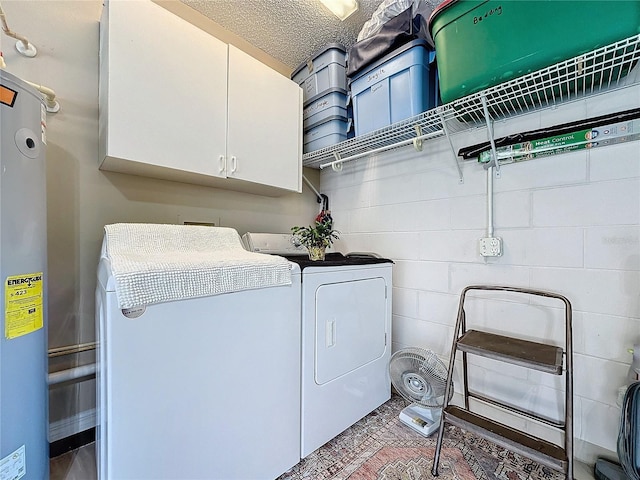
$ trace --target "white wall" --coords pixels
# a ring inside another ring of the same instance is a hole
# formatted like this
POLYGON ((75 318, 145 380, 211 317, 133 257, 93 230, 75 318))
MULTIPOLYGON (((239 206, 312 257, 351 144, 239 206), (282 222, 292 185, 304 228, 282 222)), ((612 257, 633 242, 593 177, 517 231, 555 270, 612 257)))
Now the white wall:
MULTIPOLYGON (((476 242, 485 228, 485 172, 471 161, 463 165, 464 183, 459 185, 446 140, 429 141, 420 155, 408 148, 345 165, 344 172, 322 171, 322 189, 329 194, 343 250, 372 250, 394 259, 394 348, 417 344, 448 356, 459 291, 470 283, 497 283, 547 289, 567 295, 574 307, 576 454, 588 462, 599 449, 614 451, 619 414, 615 399, 632 357, 625 350, 640 340, 640 146, 638 142, 573 153, 504 167, 501 178, 496 180, 495 212, 496 234, 505 240, 505 256, 485 261, 476 253, 476 242)), ((28 37, 40 50, 35 59, 19 57, 10 38, 2 36, 0 45, 11 73, 57 90, 62 110, 48 117, 47 176, 49 264, 49 329, 50 347, 93 341, 95 270, 104 224, 115 222, 175 222, 182 220, 216 221, 239 230, 287 231, 291 225, 309 221, 318 209, 309 191, 276 199, 98 171, 97 149, 98 27, 100 0, 71 1, 2 0, 10 27, 28 37)), ((638 89, 613 96, 577 103, 553 113, 497 125, 498 130, 522 131, 640 105, 638 89)), ((94 405, 92 381, 79 386, 52 389, 51 422, 75 418, 79 424, 94 405)), ((456 148, 484 140, 484 130, 454 137, 456 148)), ((92 353, 52 363, 52 369, 93 361, 92 353)), ((487 379, 495 378, 488 366, 484 365, 487 379)), ((560 388, 556 382, 548 382, 550 391, 560 388)))
MULTIPOLYGON (((305 186, 302 194, 289 194, 277 199, 202 187, 98 171, 98 47, 99 20, 102 4, 99 0, 69 1, 3 0, 2 5, 11 29, 27 37, 40 51, 33 59, 23 58, 15 51, 13 39, 1 34, 0 40, 8 71, 28 81, 41 84, 56 90, 62 109, 47 118, 47 146, 48 294, 49 348, 94 341, 94 296, 96 269, 104 225, 117 222, 143 222, 176 223, 180 221, 209 221, 237 228, 241 234, 247 231, 287 232, 292 225, 310 223, 318 209, 314 196, 305 186)), ((79 385, 52 388, 50 400, 50 419, 56 430, 55 439, 82 429, 86 424, 86 415, 95 405, 93 380, 79 385)), ((79 364, 94 362, 93 352, 51 361, 51 371, 79 364)), ((306 172, 318 183, 318 172, 306 172)))
MULTIPOLYGON (((499 284, 549 290, 565 295, 573 303, 574 363, 574 405, 576 457, 591 464, 598 452, 615 452, 620 410, 616 405, 617 389, 623 385, 631 359, 627 350, 640 341, 640 142, 625 143, 503 166, 500 178, 495 180, 495 235, 504 238, 504 256, 485 260, 477 251, 477 240, 486 234, 486 177, 484 168, 473 161, 463 162, 464 183, 460 184, 448 143, 445 138, 427 142, 420 154, 409 147, 345 164, 341 173, 323 169, 320 184, 330 198, 337 229, 343 232, 339 247, 344 250, 375 251, 394 260, 393 349, 414 345, 432 349, 445 360, 450 353, 460 291, 469 284, 499 284)), ((546 413, 557 412, 556 399, 562 400, 563 380, 473 359, 477 367, 474 374, 475 386, 495 395, 502 393, 546 413)), ((640 89, 636 88, 573 103, 560 108, 496 124, 496 136, 582 119, 640 106, 640 89)), ((559 308, 546 317, 539 312, 550 303, 537 301, 524 305, 502 298, 492 308, 501 313, 490 327, 496 331, 508 331, 513 327, 526 337, 563 342, 563 319, 559 308)), ((456 149, 487 140, 485 128, 453 136, 456 149)), ((467 320, 485 322, 484 311, 476 307, 469 312, 467 320)), ((542 429, 529 420, 515 424, 537 434, 542 429)), ((562 438, 543 432, 551 440, 562 438)))

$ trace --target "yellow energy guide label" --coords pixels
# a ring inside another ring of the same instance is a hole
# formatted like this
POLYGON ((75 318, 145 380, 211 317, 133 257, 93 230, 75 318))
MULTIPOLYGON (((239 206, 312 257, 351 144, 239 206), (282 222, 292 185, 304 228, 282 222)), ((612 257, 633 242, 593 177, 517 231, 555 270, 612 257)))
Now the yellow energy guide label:
POLYGON ((8 340, 25 335, 35 331, 43 327, 43 272, 30 274, 11 276, 7 277, 5 283, 5 335, 8 340))

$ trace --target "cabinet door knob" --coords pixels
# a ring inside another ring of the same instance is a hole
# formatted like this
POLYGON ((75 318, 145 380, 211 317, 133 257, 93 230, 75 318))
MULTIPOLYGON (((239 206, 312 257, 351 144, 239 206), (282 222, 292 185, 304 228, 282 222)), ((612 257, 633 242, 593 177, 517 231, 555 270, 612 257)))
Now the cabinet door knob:
POLYGON ((223 155, 219 155, 219 171, 220 173, 224 172, 225 168, 226 168, 225 161, 225 156, 223 155))
POLYGON ((231 173, 235 173, 237 169, 237 157, 235 156, 231 156, 231 167, 230 171, 231 173))

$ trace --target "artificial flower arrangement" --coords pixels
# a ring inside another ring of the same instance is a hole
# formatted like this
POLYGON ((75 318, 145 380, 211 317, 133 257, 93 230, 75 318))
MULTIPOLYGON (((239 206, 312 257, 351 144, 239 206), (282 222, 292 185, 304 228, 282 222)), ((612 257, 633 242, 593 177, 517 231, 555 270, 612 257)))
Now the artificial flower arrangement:
POLYGON ((325 254, 325 249, 331 245, 333 241, 339 238, 339 232, 333 229, 333 221, 329 210, 322 210, 315 219, 314 225, 304 227, 296 226, 291 228, 295 240, 308 249, 310 260, 324 260, 325 254))

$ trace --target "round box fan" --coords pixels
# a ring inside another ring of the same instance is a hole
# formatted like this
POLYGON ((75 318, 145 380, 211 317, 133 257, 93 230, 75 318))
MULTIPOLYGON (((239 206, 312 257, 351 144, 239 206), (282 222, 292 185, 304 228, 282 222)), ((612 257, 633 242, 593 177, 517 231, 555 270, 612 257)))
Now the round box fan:
MULTIPOLYGON (((392 384, 398 393, 411 404, 402 410, 399 417, 402 422, 423 435, 428 436, 435 432, 439 427, 442 409, 445 399, 447 369, 443 362, 432 351, 416 347, 397 350, 390 359, 389 370, 392 384)), ((453 394, 453 383, 449 393, 449 401, 453 394)))

